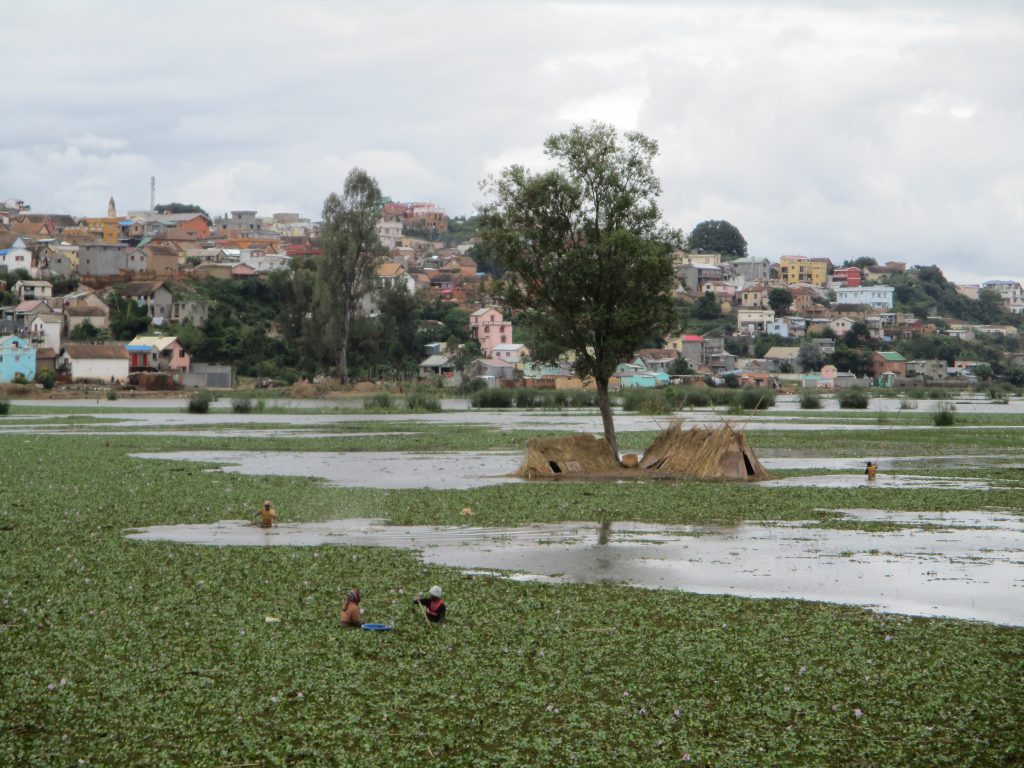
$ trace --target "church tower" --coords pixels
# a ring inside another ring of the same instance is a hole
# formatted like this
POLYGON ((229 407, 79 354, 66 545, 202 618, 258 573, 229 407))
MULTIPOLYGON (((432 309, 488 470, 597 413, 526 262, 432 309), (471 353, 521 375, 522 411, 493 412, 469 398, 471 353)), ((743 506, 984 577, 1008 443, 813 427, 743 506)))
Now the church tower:
POLYGON ((115 218, 117 217, 115 201, 111 195, 108 203, 107 216, 109 218, 115 218))

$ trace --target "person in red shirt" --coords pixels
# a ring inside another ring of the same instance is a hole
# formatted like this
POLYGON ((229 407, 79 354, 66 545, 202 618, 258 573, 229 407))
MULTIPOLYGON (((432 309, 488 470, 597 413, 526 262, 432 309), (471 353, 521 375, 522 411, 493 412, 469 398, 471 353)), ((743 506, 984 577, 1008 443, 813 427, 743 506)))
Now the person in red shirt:
POLYGON ((446 607, 443 600, 443 592, 440 586, 435 585, 430 588, 428 597, 420 597, 416 599, 415 603, 425 608, 425 614, 428 620, 433 623, 445 623, 446 607))

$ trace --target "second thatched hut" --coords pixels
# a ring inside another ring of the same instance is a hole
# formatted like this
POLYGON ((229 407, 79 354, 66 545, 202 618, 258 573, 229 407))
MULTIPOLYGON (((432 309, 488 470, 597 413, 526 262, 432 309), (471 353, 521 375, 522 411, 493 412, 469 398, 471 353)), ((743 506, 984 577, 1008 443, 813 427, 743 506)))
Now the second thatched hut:
POLYGON ((640 469, 680 475, 692 478, 710 480, 733 480, 752 481, 769 479, 770 475, 760 463, 746 441, 744 433, 727 425, 715 429, 699 427, 684 430, 680 424, 673 424, 660 433, 644 454, 639 463, 640 469))

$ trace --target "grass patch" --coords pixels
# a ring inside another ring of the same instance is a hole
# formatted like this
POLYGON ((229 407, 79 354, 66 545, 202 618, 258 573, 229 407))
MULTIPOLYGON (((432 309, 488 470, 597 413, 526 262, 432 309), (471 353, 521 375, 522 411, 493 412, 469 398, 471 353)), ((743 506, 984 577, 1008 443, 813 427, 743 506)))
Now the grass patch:
MULTIPOLYGON (((35 435, 0 442, 0 469, 15 482, 0 484, 0 659, 0 765, 326 765, 358 750, 359 765, 929 765, 1014 765, 1024 754, 1021 714, 1024 630, 979 623, 878 615, 853 607, 787 600, 758 600, 601 585, 546 585, 467 577, 455 570, 423 564, 411 553, 355 547, 218 548, 126 541, 127 527, 248 518, 263 498, 271 497, 286 523, 349 516, 385 517, 393 522, 462 524, 461 508, 474 508, 473 526, 569 520, 628 519, 683 523, 830 519, 821 508, 883 507, 913 511, 977 508, 979 493, 922 489, 770 489, 722 483, 526 484, 452 491, 338 489, 300 478, 205 472, 201 465, 130 459, 130 451, 223 447, 268 448, 268 439, 35 435), (368 620, 396 623, 394 633, 341 632, 335 612, 351 586, 362 588, 368 620), (429 631, 410 605, 410 595, 436 582, 446 586, 450 625, 429 631)), ((460 425, 431 426, 411 421, 332 423, 340 431, 422 430, 422 435, 327 439, 324 449, 361 445, 434 450, 522 446, 529 434, 460 425)), ((889 443, 892 451, 994 452, 997 443, 1019 448, 1019 430, 865 430, 829 434, 826 451, 889 443)), ((754 444, 785 443, 806 450, 819 434, 793 431, 749 433, 754 444)), ((985 492, 984 504, 1024 512, 1020 490, 985 492)), ((310 450, 310 440, 273 440, 272 449, 310 450)))
POLYGON ((869 403, 870 397, 867 393, 861 390, 852 389, 840 392, 837 396, 840 408, 849 409, 866 409, 869 403))

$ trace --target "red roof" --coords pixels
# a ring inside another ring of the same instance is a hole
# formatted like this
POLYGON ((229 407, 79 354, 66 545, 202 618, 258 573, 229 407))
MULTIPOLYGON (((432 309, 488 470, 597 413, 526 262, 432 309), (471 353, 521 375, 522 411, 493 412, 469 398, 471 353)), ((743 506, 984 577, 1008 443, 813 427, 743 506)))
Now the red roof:
POLYGON ((681 338, 682 341, 703 341, 703 337, 699 335, 683 335, 681 338))

